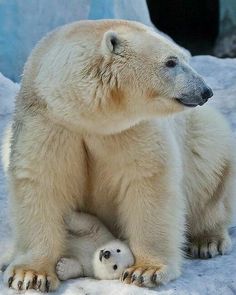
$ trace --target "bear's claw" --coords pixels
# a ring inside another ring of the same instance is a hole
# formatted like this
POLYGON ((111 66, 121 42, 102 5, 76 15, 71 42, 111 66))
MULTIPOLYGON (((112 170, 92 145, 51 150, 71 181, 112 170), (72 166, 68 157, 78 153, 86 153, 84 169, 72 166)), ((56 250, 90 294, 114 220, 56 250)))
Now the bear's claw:
POLYGON ((232 243, 230 238, 228 234, 225 234, 225 235, 213 237, 208 237, 191 240, 187 246, 186 253, 187 251, 187 255, 191 258, 196 258, 207 259, 212 258, 218 255, 222 255, 227 254, 231 251, 232 247, 232 243))
POLYGON ((169 268, 165 265, 156 266, 144 265, 138 265, 127 269, 123 274, 121 279, 124 283, 129 284, 133 284, 137 286, 150 287, 154 287, 154 286, 167 283, 170 280, 176 276, 170 274, 168 270, 169 268))
POLYGON ((4 282, 5 281, 9 288, 16 289, 14 290, 20 291, 32 289, 43 292, 49 292, 54 290, 58 287, 59 281, 56 275, 52 273, 50 274, 47 273, 43 271, 38 273, 38 272, 31 270, 32 269, 26 270, 24 266, 22 268, 18 266, 19 267, 13 268, 15 267, 8 269, 8 273, 4 274, 5 278, 4 282))
POLYGON ((13 280, 13 277, 10 277, 8 280, 8 284, 9 288, 11 288, 13 280))

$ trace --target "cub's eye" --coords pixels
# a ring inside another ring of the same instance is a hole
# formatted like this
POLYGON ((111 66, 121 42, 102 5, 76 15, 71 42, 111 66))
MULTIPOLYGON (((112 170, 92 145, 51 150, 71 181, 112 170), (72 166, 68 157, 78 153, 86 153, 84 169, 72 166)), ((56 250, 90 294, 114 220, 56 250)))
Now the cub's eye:
POLYGON ((113 265, 113 269, 116 270, 118 268, 117 265, 113 265))
POLYGON ((117 249, 117 253, 121 252, 121 250, 119 249, 117 249))
POLYGON ((165 65, 169 68, 173 68, 177 65, 177 61, 175 60, 169 59, 171 60, 166 61, 165 65))

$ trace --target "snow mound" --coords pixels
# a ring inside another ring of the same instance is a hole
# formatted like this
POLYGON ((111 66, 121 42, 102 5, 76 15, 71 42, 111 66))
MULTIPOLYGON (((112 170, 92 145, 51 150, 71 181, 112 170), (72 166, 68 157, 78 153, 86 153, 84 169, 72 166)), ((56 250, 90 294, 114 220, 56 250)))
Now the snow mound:
POLYGON ((14 105, 15 97, 19 89, 19 84, 13 82, 5 77, 0 73, 0 116, 12 113, 14 109, 14 105))

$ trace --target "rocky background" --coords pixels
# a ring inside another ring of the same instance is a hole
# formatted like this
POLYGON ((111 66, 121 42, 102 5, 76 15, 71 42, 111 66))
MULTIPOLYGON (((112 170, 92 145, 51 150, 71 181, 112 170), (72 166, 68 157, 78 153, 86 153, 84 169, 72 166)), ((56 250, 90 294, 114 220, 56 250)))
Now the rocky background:
POLYGON ((236 1, 234 0, 220 0, 220 20, 219 29, 220 29, 219 33, 214 50, 215 55, 219 57, 236 57, 236 1))
POLYGON ((16 82, 20 82, 20 77, 22 73, 23 66, 32 49, 39 40, 48 32, 61 25, 75 21, 84 19, 117 18, 130 19, 142 22, 147 25, 151 25, 147 6, 145 0, 68 0, 36 0, 32 1, 10 0, 0 0, 0 71, 7 77, 16 82))

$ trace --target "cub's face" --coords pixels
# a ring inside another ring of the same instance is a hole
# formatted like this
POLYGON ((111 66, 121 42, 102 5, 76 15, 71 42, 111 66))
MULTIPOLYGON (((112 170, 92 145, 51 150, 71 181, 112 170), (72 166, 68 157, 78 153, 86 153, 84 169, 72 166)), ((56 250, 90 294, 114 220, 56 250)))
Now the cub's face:
POLYGON ((132 253, 128 246, 124 243, 118 240, 114 240, 104 245, 95 252, 93 260, 93 265, 95 277, 101 279, 116 279, 120 278, 125 269, 133 265, 134 263, 134 258, 132 253))
POLYGON ((64 121, 92 132, 105 134, 116 133, 128 128, 141 121, 158 116, 164 116, 203 104, 213 95, 212 91, 203 80, 190 66, 185 53, 177 46, 145 26, 134 22, 113 20, 115 21, 93 21, 79 22, 58 31, 58 37, 40 66, 38 77, 38 84, 42 95, 47 100, 49 107, 56 116, 64 121), (54 58, 53 62, 49 61, 54 58))

